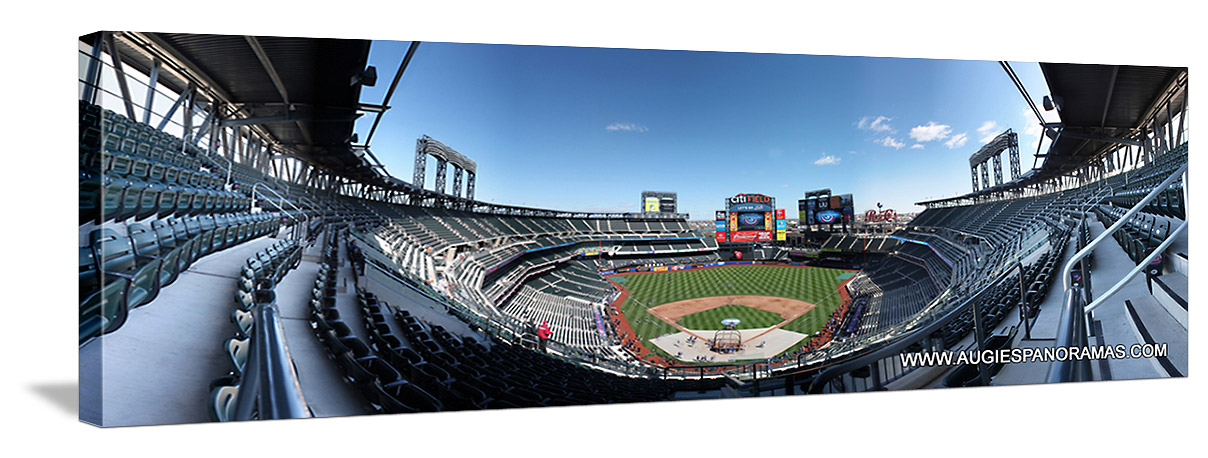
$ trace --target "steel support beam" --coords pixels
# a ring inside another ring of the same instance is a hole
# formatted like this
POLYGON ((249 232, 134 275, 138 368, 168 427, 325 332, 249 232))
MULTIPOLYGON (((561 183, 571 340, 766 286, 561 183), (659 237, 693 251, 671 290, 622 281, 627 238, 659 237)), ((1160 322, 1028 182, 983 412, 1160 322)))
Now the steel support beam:
POLYGON ((988 166, 987 162, 983 162, 980 164, 981 172, 981 180, 983 184, 986 188, 990 187, 990 182, 988 170, 988 166))
MULTIPOLYGON (((179 107, 183 105, 186 100, 190 98, 193 91, 192 85, 179 95, 157 126, 157 130, 163 131, 179 107)), ((184 117, 188 119, 188 116, 184 117)))
POLYGON ((143 118, 143 124, 151 125, 151 115, 153 112, 153 108, 160 67, 160 61, 157 59, 153 59, 149 77, 149 81, 145 100, 143 118))
POLYGON ((231 118, 220 121, 220 125, 224 127, 251 125, 258 125, 278 123, 296 122, 300 123, 307 122, 343 122, 354 121, 359 117, 355 114, 320 116, 296 114, 296 112, 291 112, 284 115, 255 117, 253 118, 231 118))
POLYGON ((475 182, 476 172, 467 172, 466 197, 468 201, 473 201, 475 197, 475 182))
POLYGON ((999 186, 1003 184, 1002 161, 1001 154, 996 154, 992 156, 993 162, 993 169, 995 182, 995 186, 999 186))
POLYGON ((287 106, 290 102, 288 94, 283 82, 267 54, 259 43, 257 38, 253 36, 245 36, 246 40, 268 75, 287 106))
POLYGON ((106 32, 98 32, 91 46, 89 57, 89 61, 85 76, 85 82, 81 99, 91 104, 98 104, 95 96, 99 93, 101 62, 101 50, 104 45, 105 37, 109 34, 106 32))
POLYGON ((445 159, 437 158, 437 165, 434 190, 440 193, 447 193, 446 186, 446 171, 448 163, 445 159))
POLYGON ((422 190, 425 184, 425 176, 427 159, 427 155, 425 152, 425 142, 423 138, 417 139, 414 166, 413 179, 412 184, 422 190))
POLYGON ((117 49, 114 37, 110 34, 106 35, 107 42, 107 46, 113 65, 128 117, 132 121, 137 119, 134 110, 134 106, 131 97, 121 58, 120 53, 117 49))
POLYGON ((1180 116, 1176 139, 1176 146, 1181 145, 1183 141, 1184 122, 1186 115, 1187 96, 1184 96, 1183 104, 1180 110, 1180 116))

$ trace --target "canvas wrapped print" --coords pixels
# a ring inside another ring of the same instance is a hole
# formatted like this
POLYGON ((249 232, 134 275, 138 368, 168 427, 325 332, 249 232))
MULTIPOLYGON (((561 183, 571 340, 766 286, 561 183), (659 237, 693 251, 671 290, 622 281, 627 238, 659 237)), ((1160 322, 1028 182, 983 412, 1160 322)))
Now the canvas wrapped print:
POLYGON ((945 60, 128 32, 79 36, 79 419, 101 427, 777 396, 1178 377, 1188 374, 1188 71, 1182 67, 945 60))

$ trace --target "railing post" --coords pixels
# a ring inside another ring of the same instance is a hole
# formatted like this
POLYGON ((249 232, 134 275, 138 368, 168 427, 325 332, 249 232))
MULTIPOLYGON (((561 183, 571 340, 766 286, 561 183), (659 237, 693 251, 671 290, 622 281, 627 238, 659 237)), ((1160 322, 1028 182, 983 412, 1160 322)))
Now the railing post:
POLYGON ((1025 300, 1026 292, 1024 282, 1024 271, 1022 261, 1017 261, 1017 265, 1019 272, 1020 312, 1022 321, 1024 322, 1025 328, 1025 339, 1030 340, 1031 338, 1030 333, 1032 325, 1032 321, 1030 317, 1028 317, 1028 308, 1025 300))

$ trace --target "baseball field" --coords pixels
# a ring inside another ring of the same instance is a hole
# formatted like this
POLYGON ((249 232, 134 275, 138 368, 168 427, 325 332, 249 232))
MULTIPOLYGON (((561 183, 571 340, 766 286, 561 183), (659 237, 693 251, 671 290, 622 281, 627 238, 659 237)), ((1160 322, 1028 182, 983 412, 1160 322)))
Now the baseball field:
POLYGON ((720 330, 722 318, 737 318, 741 320, 740 329, 768 328, 779 325, 781 329, 809 335, 822 328, 841 301, 837 289, 851 274, 845 270, 822 268, 755 265, 742 265, 690 270, 615 275, 608 278, 629 293, 619 308, 644 346, 659 353, 650 339, 684 330, 720 330))

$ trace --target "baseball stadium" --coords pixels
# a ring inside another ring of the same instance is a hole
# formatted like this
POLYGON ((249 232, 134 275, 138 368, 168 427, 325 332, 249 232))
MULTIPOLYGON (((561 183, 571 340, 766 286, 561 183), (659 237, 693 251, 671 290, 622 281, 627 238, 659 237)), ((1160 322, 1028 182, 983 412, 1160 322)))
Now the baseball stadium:
MULTIPOLYGON (((911 188, 871 196, 850 177, 748 186, 717 178, 739 172, 734 164, 709 164, 710 176, 691 188, 652 183, 641 191, 609 191, 629 169, 643 166, 675 175, 695 161, 698 143, 635 164, 569 150, 582 174, 557 178, 541 164, 561 159, 507 150, 510 159, 535 161, 497 178, 487 143, 438 132, 407 137, 406 149, 384 140, 401 129, 387 116, 439 117, 444 109, 407 98, 433 88, 414 83, 430 73, 452 84, 465 75, 457 45, 339 39, 105 31, 79 37, 79 416, 99 427, 602 404, 1175 377, 1187 376, 1188 298, 1188 71, 1181 67, 1031 63, 1038 85, 1023 77, 1019 62, 961 63, 989 69, 1030 122, 1006 129, 986 122, 980 139, 923 125, 910 131, 917 145, 895 144, 889 117, 860 120, 853 130, 876 133, 886 149, 939 148, 944 139, 972 180, 935 198, 911 188), (550 206, 526 204, 507 192, 549 195, 550 206), (879 200, 911 199, 896 211, 879 200), (563 179, 578 180, 578 191, 560 188, 563 179), (399 48, 384 66, 380 49, 399 48), (610 208, 595 204, 608 198, 627 202, 610 208)), ((655 127, 617 122, 596 133, 569 132, 524 141, 592 141, 593 135, 655 135, 655 127)), ((861 155, 813 157, 773 150, 766 160, 826 167, 861 155)), ((586 117, 569 98, 553 118, 586 117)), ((499 129, 474 113, 463 121, 481 131, 499 129)), ((755 59, 760 56, 718 52, 716 58, 755 59)), ((571 61, 578 48, 550 50, 571 61)), ((666 52, 658 59, 687 59, 687 52, 666 52)), ((526 106, 502 93, 503 106, 526 106)), ((637 50, 595 50, 613 57, 637 50)))

